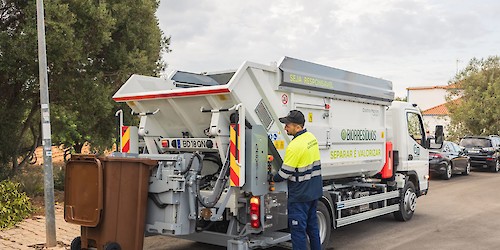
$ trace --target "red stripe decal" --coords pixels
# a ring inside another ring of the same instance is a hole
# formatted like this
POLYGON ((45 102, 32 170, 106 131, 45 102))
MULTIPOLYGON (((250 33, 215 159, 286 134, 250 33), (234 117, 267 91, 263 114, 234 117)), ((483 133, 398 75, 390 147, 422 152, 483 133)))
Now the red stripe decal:
POLYGON ((122 152, 127 153, 129 152, 130 148, 130 141, 127 141, 123 148, 122 147, 122 152))
POLYGON ((240 158, 239 145, 240 147, 239 142, 239 124, 236 124, 235 129, 236 135, 235 144, 236 150, 235 155, 234 153, 237 162, 240 163, 240 158))
POLYGON ((233 182, 235 186, 239 186, 239 176, 234 172, 232 168, 230 170, 230 178, 232 182, 233 182))
POLYGON ((231 155, 235 157, 236 161, 238 159, 237 150, 238 152, 237 145, 237 141, 238 137, 237 130, 235 130, 235 124, 231 124, 229 129, 235 131, 235 138, 230 138, 230 151, 231 155))
POLYGON ((236 160, 236 148, 235 144, 231 141, 230 142, 230 154, 235 157, 236 160))
POLYGON ((171 93, 159 94, 141 95, 139 96, 130 96, 113 98, 113 100, 117 102, 130 101, 134 101, 150 99, 158 99, 176 97, 196 96, 200 95, 215 94, 230 93, 229 89, 210 89, 208 90, 203 90, 184 92, 171 93))

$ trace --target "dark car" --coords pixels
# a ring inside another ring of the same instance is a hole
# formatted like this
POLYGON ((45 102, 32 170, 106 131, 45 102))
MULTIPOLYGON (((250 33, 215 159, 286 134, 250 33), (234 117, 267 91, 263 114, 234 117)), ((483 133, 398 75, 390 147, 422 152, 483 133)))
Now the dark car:
POLYGON ((498 172, 500 169, 500 137, 495 135, 491 136, 467 136, 461 139, 460 145, 466 149, 471 161, 471 166, 478 168, 489 168, 493 172, 498 172))
POLYGON ((469 158, 463 149, 459 148, 461 147, 455 143, 448 141, 444 141, 442 148, 437 150, 431 150, 429 153, 429 170, 431 174, 440 176, 444 179, 447 180, 451 178, 453 174, 461 174, 466 175, 470 174, 471 166, 469 158))

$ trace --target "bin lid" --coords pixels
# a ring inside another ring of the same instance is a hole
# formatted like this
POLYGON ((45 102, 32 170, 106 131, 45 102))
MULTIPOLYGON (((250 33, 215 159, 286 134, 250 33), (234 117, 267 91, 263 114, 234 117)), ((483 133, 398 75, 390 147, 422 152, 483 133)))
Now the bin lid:
POLYGON ((98 158, 101 162, 113 162, 134 163, 141 163, 150 167, 155 166, 159 163, 157 162, 159 161, 147 158, 139 158, 137 155, 133 154, 122 153, 118 153, 117 155, 106 156, 102 156, 98 158))
POLYGON ((94 155, 73 155, 66 165, 65 180, 65 202, 64 217, 66 222, 89 227, 94 227, 98 225, 100 220, 101 214, 103 207, 103 171, 101 161, 94 155))

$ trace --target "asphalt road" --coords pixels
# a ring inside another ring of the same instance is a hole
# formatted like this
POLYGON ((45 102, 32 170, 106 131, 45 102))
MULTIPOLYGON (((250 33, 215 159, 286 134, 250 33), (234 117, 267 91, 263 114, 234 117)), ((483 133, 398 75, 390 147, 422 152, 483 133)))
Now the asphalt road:
MULTIPOLYGON (((394 220, 392 215, 388 215, 340 228, 334 231, 329 249, 341 250, 388 249, 400 250, 427 249, 453 250, 462 249, 500 249, 500 174, 480 171, 474 171, 468 176, 457 175, 448 181, 437 179, 431 180, 429 194, 418 199, 416 212, 412 220, 407 222, 399 222, 394 220)), ((210 250, 221 250, 226 248, 219 247, 163 236, 153 236, 145 239, 145 249, 156 250, 170 249, 191 250, 197 249, 210 250)), ((277 250, 282 248, 272 248, 277 250)))

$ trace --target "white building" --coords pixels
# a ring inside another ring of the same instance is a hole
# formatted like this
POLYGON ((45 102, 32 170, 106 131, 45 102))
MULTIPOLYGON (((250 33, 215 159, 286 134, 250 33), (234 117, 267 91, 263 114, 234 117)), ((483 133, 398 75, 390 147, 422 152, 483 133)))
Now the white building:
POLYGON ((417 104, 417 106, 421 109, 423 116, 425 128, 428 131, 433 134, 436 125, 443 125, 444 127, 445 135, 448 129, 450 122, 449 112, 446 106, 446 98, 448 94, 448 91, 456 89, 456 85, 451 85, 438 86, 416 87, 411 87, 407 88, 407 98, 408 102, 417 104))

